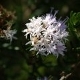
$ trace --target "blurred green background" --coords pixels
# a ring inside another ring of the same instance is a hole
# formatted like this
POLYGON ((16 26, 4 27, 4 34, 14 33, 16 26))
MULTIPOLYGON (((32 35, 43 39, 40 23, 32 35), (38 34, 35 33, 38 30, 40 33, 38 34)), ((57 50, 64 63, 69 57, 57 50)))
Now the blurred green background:
MULTIPOLYGON (((61 76, 65 75, 64 74, 72 73, 74 72, 72 72, 77 64, 80 60, 80 32, 79 34, 80 28, 80 13, 77 17, 76 13, 80 11, 80 1, 78 0, 0 0, 0 4, 6 9, 9 11, 15 11, 15 15, 17 18, 13 26, 13 29, 17 29, 17 34, 15 35, 18 39, 17 40, 13 40, 11 44, 9 40, 1 39, 0 40, 0 80, 38 80, 39 77, 40 79, 41 80, 45 80, 43 79, 45 76, 49 79, 47 80, 59 80, 61 76), (66 44, 67 48, 68 51, 66 52, 64 57, 60 56, 57 59, 55 56, 51 55, 47 56, 47 57, 39 55, 36 56, 34 53, 29 51, 30 47, 31 46, 25 46, 25 44, 27 41, 24 36, 24 33, 22 33, 22 29, 23 30, 26 28, 25 23, 27 23, 29 18, 33 17, 34 16, 38 16, 43 15, 50 12, 52 7, 53 9, 54 7, 53 13, 55 10, 59 10, 59 14, 58 12, 57 16, 58 17, 62 16, 64 20, 65 17, 66 19, 66 16, 70 17, 70 18, 67 24, 69 27, 68 29, 70 33, 69 40, 66 44), (71 12, 71 11, 73 11, 72 15, 71 12), (75 14, 74 16, 74 12, 76 12, 75 14), (75 27, 74 25, 75 22, 75 27), (74 28, 71 28, 72 27, 74 28)), ((76 70, 75 68, 76 72, 73 73, 78 73, 77 76, 73 76, 73 78, 67 80, 80 80, 80 69, 76 70)))

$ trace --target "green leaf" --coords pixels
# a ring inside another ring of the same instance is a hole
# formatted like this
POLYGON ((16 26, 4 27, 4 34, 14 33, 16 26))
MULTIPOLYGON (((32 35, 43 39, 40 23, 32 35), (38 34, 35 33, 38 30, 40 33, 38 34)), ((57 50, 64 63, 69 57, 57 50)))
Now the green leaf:
POLYGON ((37 71, 39 71, 37 72, 41 75, 44 75, 45 73, 45 67, 44 66, 40 66, 37 71))
POLYGON ((57 60, 56 56, 55 56, 51 54, 52 55, 45 56, 47 57, 43 56, 42 60, 43 58, 43 63, 48 66, 53 66, 57 65, 57 60))
POLYGON ((74 48, 75 48, 80 45, 80 42, 77 32, 78 34, 77 29, 79 27, 80 21, 80 12, 76 13, 74 13, 73 10, 70 14, 70 17, 68 21, 68 28, 71 42, 74 48))

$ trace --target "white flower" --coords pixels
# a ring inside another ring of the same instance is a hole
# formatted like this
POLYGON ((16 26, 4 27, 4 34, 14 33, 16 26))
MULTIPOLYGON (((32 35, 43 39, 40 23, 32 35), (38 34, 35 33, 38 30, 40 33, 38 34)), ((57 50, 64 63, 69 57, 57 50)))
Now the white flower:
POLYGON ((5 38, 7 39, 11 39, 10 40, 11 43, 12 39, 17 39, 17 38, 13 36, 16 34, 17 30, 3 30, 4 34, 5 34, 5 38))
POLYGON ((29 23, 26 23, 27 29, 25 29, 22 31, 26 33, 25 35, 27 39, 28 34, 30 37, 30 41, 27 43, 25 44, 32 44, 33 48, 29 49, 32 50, 36 50, 37 52, 37 54, 47 55, 52 53, 54 55, 58 56, 59 54, 64 55, 64 53, 63 53, 65 50, 66 49, 64 41, 67 39, 68 33, 66 30, 67 27, 65 23, 66 23, 66 21, 67 17, 64 21, 60 20, 57 20, 55 14, 56 16, 57 10, 54 15, 50 14, 45 15, 47 16, 39 17, 36 18, 34 16, 32 19, 31 18, 29 23))

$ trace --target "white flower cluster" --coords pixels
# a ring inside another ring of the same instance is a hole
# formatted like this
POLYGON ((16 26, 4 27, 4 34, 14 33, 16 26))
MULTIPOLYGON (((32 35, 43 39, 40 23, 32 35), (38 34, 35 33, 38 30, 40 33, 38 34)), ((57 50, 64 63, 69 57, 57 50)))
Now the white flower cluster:
POLYGON ((68 38, 66 38, 68 35, 68 31, 67 33, 66 28, 67 26, 65 25, 67 17, 65 20, 61 21, 60 19, 58 20, 57 21, 56 16, 57 10, 54 15, 50 14, 46 14, 46 16, 38 17, 37 18, 33 17, 32 20, 31 18, 29 23, 26 23, 27 29, 25 29, 22 31, 27 33, 25 35, 27 39, 28 34, 30 37, 30 41, 27 43, 25 44, 29 44, 31 43, 33 47, 33 48, 30 49, 32 50, 36 50, 38 55, 39 53, 43 55, 47 55, 52 53, 53 54, 57 56, 60 55, 58 54, 64 55, 63 53, 65 50, 66 49, 64 41, 68 38))

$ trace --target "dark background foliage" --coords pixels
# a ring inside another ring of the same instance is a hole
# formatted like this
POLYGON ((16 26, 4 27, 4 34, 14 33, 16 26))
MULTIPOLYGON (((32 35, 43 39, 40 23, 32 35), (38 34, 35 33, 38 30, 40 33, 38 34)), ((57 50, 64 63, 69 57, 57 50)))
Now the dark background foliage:
POLYGON ((80 8, 80 1, 78 0, 0 0, 0 4, 6 9, 9 11, 15 11, 15 15, 17 18, 13 26, 12 27, 13 29, 17 29, 17 34, 15 35, 18 39, 17 40, 13 40, 11 44, 9 40, 1 39, 0 40, 0 80, 38 80, 36 79, 40 77, 41 79, 45 77, 45 75, 48 79, 49 80, 58 80, 63 76, 67 77, 66 76, 71 73, 71 75, 65 79, 68 80, 80 80, 80 31, 80 12, 79 14, 80 8), (36 56, 34 52, 30 52, 29 50, 30 48, 30 44, 29 46, 25 46, 25 44, 27 41, 24 36, 24 33, 22 33, 22 30, 26 28, 25 23, 27 23, 29 18, 36 16, 43 15, 50 12, 52 7, 53 9, 54 7, 53 14, 55 10, 59 10, 59 14, 58 12, 57 16, 58 17, 62 16, 64 20, 68 15, 69 19, 67 23, 68 27, 68 30, 70 34, 69 39, 70 40, 66 42, 67 50, 67 52, 65 52, 65 56, 63 57, 60 55, 57 59, 55 56, 51 55, 45 57, 45 56, 38 55, 36 56), (71 12, 72 11, 74 12, 71 12))

